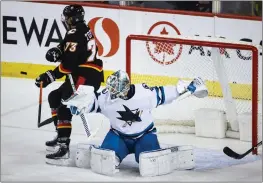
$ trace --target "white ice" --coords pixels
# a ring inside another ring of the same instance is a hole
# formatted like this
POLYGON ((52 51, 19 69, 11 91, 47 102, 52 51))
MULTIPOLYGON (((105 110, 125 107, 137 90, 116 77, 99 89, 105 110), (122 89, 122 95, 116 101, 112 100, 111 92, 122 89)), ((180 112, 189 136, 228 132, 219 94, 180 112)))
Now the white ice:
MULTIPOLYGON (((251 147, 251 143, 232 139, 221 139, 201 138, 191 134, 159 134, 159 140, 161 144, 187 145, 192 144, 195 148, 196 169, 187 171, 175 171, 168 175, 148 178, 139 176, 138 164, 134 161, 134 155, 129 155, 123 162, 120 171, 114 177, 110 177, 97 174, 88 169, 82 169, 74 167, 59 167, 45 164, 45 141, 51 139, 55 135, 52 123, 41 128, 37 128, 38 98, 39 92, 38 88, 34 85, 34 80, 27 79, 1 78, 1 175, 2 181, 132 181, 231 181, 258 181, 262 182, 262 152, 259 156, 250 155, 241 160, 235 160, 225 156, 222 152, 223 146, 228 146, 241 154, 251 147)), ((107 121, 103 116, 96 114, 88 117, 92 129, 96 129, 102 123, 102 127, 92 142, 99 144, 109 128, 107 121)), ((85 133, 80 120, 78 117, 73 117, 73 127, 71 139, 72 148, 78 143, 87 143, 85 133)), ((43 90, 42 120, 46 119, 50 117, 50 112, 47 100, 48 93, 52 90, 58 87, 61 83, 53 83, 43 90)))

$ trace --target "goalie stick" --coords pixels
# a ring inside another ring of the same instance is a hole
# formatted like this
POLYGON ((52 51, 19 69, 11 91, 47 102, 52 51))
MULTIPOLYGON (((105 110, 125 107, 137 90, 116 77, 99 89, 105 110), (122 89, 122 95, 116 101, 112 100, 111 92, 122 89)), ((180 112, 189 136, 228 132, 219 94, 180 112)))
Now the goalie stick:
POLYGON ((227 147, 224 147, 223 151, 226 155, 235 159, 241 159, 243 158, 250 153, 255 149, 257 149, 261 144, 262 146, 262 141, 260 142, 256 145, 254 146, 246 152, 242 154, 239 154, 233 151, 233 150, 226 146, 227 147))
MULTIPOLYGON (((83 123, 83 124, 87 137, 90 137, 91 136, 90 129, 86 118, 84 114, 82 113, 81 112, 80 116, 83 123)), ((73 93, 72 98, 71 96, 68 100, 72 99, 73 98, 77 95, 76 92, 76 90, 73 79, 71 74, 68 74, 69 79, 73 90, 73 93)), ((91 135, 94 136, 96 134, 91 135)))

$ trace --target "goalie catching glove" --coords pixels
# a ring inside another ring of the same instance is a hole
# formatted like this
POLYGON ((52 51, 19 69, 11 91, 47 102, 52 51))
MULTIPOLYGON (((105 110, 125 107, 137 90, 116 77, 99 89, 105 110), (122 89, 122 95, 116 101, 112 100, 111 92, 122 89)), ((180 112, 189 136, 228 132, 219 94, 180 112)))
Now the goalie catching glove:
POLYGON ((198 77, 190 81, 179 80, 175 86, 170 85, 164 86, 154 87, 154 88, 156 91, 158 100, 157 101, 157 106, 171 103, 176 100, 177 101, 183 100, 184 99, 192 95, 199 98, 203 98, 207 96, 208 96, 208 91, 203 80, 199 77, 198 77))
POLYGON ((203 98, 207 96, 208 96, 208 91, 206 86, 203 80, 201 79, 203 78, 198 77, 196 78, 188 85, 187 90, 188 91, 192 92, 190 93, 199 98, 203 98))

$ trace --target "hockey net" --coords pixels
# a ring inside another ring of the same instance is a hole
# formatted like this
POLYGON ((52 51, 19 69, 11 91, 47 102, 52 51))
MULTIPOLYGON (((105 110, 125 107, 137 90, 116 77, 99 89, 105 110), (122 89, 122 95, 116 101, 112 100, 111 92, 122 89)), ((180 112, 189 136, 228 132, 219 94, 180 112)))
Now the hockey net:
MULTIPOLYGON (((253 146, 262 140, 262 117, 261 100, 262 92, 261 88, 262 84, 262 69, 259 63, 261 57, 258 50, 258 47, 246 42, 235 42, 220 38, 199 37, 195 36, 191 37, 186 37, 178 36, 175 38, 164 36, 134 35, 129 35, 126 40, 126 69, 131 79, 131 83, 146 83, 150 86, 175 85, 179 79, 185 80, 190 82, 194 77, 200 77, 204 79, 209 91, 209 96, 205 98, 201 99, 191 96, 183 100, 174 102, 165 106, 160 106, 153 111, 155 122, 159 133, 195 133, 195 123, 197 111, 203 109, 203 111, 214 109, 225 114, 225 120, 227 124, 226 137, 239 138, 240 121, 248 120, 250 124, 251 128, 249 132, 253 146)), ((203 116, 205 121, 206 115, 203 116)))

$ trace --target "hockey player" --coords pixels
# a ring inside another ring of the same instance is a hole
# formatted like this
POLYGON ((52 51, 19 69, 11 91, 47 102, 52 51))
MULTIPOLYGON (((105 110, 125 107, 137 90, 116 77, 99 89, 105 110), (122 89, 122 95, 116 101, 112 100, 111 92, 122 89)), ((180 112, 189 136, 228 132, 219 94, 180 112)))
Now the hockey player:
POLYGON ((75 87, 77 89, 79 85, 87 85, 94 86, 95 94, 104 80, 103 69, 103 61, 96 58, 97 52, 97 46, 93 35, 90 29, 86 24, 84 18, 85 13, 83 7, 79 5, 69 5, 64 8, 62 15, 62 22, 67 29, 66 35, 61 43, 56 47, 49 49, 46 54, 46 59, 51 62, 61 62, 54 70, 49 70, 39 76, 36 80, 35 84, 39 87, 41 81, 44 88, 51 83, 64 76, 66 76, 65 82, 57 89, 51 92, 48 97, 48 101, 50 106, 52 115, 56 129, 57 135, 54 140, 48 141, 46 143, 47 149, 53 149, 59 145, 59 151, 46 155, 46 158, 51 159, 59 159, 68 156, 69 146, 70 142, 72 114, 66 106, 62 105, 61 100, 66 100, 74 93, 69 79, 67 74, 71 74, 74 81, 75 87))
POLYGON ((119 70, 107 78, 106 87, 99 95, 98 99, 84 90, 77 92, 78 96, 65 103, 71 110, 72 114, 77 115, 84 113, 99 112, 106 116, 110 121, 111 128, 104 139, 100 147, 95 147, 91 148, 91 157, 90 161, 91 169, 95 172, 103 174, 113 174, 115 169, 128 154, 135 153, 135 159, 139 164, 141 174, 152 176, 164 174, 171 172, 173 168, 180 165, 182 169, 183 163, 185 169, 189 169, 193 168, 192 149, 188 151, 178 159, 171 161, 172 149, 161 149, 157 137, 151 110, 161 105, 168 104, 179 97, 183 97, 183 95, 193 95, 200 98, 206 97, 208 93, 206 86, 201 78, 197 78, 192 81, 187 83, 182 81, 178 82, 176 86, 163 86, 149 87, 145 84, 131 84, 127 73, 119 70), (148 167, 153 164, 155 167, 148 167), (175 164, 171 165, 172 161, 175 164))

